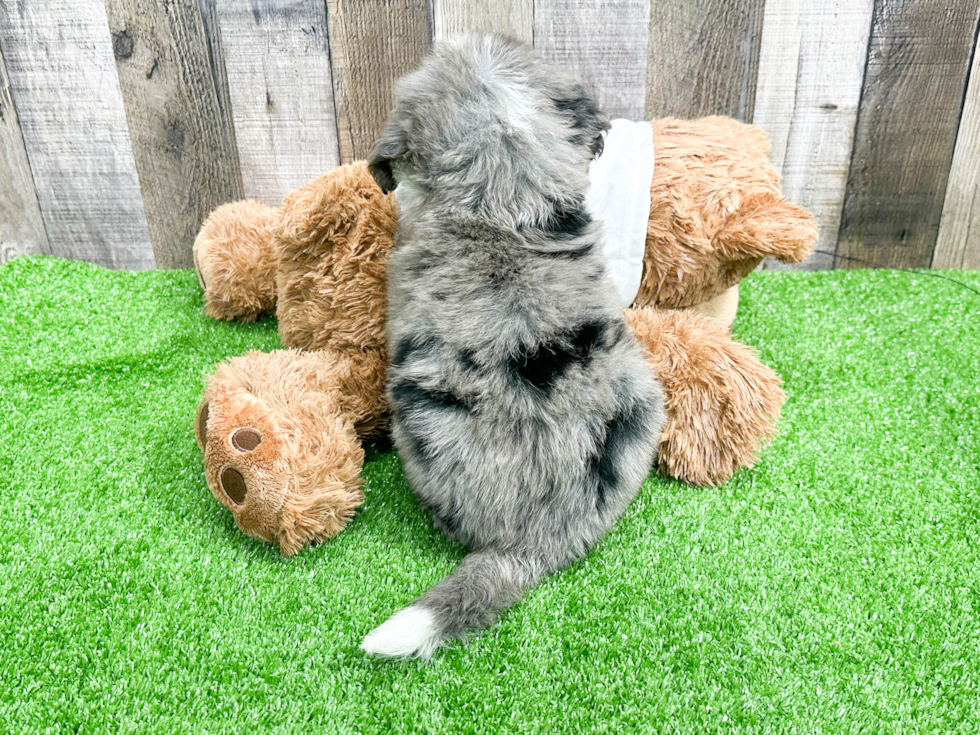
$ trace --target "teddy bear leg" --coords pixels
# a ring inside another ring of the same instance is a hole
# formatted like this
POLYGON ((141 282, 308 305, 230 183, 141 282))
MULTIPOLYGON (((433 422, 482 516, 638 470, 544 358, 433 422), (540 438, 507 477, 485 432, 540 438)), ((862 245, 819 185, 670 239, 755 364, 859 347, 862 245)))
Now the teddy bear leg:
POLYGON ((386 269, 397 220, 391 196, 383 193, 368 170, 364 161, 340 167, 295 190, 284 198, 274 240, 277 254, 277 311, 279 333, 285 345, 309 351, 329 349, 352 353, 385 347, 386 269))
POLYGON ((241 201, 223 205, 212 212, 205 221, 195 240, 193 251, 195 269, 205 298, 205 312, 213 319, 253 321, 260 315, 274 311, 276 299, 276 253, 272 237, 273 228, 278 219, 278 211, 256 201, 241 201))
POLYGON ((772 437, 784 396, 779 378, 775 372, 761 363, 752 349, 733 341, 721 326, 697 314, 687 311, 662 311, 635 307, 623 313, 641 344, 663 387, 667 420, 659 447, 659 470, 665 474, 695 485, 714 486, 727 481, 738 468, 752 465, 763 442, 772 437))
POLYGON ((292 349, 270 353, 252 352, 219 365, 211 378, 198 411, 196 435, 203 452, 207 485, 217 500, 232 512, 239 529, 250 537, 278 545, 283 556, 291 556, 310 543, 325 540, 342 530, 364 498, 359 477, 364 455, 357 429, 358 416, 353 416, 338 387, 347 377, 337 373, 344 360, 330 353, 301 353, 292 349))

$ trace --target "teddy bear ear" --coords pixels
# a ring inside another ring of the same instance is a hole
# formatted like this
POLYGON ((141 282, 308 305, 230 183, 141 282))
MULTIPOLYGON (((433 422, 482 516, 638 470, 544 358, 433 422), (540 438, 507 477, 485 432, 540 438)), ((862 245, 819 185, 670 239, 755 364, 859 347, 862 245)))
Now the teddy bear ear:
POLYGON ((397 120, 389 119, 368 160, 368 169, 383 192, 387 194, 396 188, 397 182, 394 177, 392 164, 404 157, 408 152, 405 128, 397 120))

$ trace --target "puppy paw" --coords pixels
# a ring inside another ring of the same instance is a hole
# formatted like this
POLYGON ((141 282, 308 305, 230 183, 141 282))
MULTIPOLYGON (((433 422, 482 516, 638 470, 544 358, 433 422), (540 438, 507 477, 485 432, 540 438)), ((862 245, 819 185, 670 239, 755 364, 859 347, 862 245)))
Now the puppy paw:
POLYGON ((415 605, 399 611, 367 635, 362 642, 360 648, 369 654, 389 658, 403 658, 418 657, 429 659, 440 643, 440 634, 434 615, 425 608, 415 605))

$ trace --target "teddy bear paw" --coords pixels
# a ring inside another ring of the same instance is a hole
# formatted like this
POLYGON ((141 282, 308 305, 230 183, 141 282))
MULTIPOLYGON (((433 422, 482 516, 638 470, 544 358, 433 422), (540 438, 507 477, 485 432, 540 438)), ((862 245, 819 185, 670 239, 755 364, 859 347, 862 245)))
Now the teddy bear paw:
POLYGON ((353 418, 345 413, 337 388, 317 390, 310 387, 316 374, 327 374, 323 362, 290 350, 271 353, 252 352, 220 365, 211 380, 197 413, 196 434, 204 459, 206 481, 214 497, 231 512, 240 530, 250 537, 278 545, 283 555, 290 556, 311 543, 328 539, 343 529, 363 500, 360 475, 364 456, 353 418))
POLYGON ((205 474, 208 486, 215 498, 232 513, 238 526, 246 535, 270 543, 276 542, 279 531, 279 513, 289 489, 290 480, 283 467, 282 444, 267 409, 257 401, 232 401, 225 397, 207 397, 199 407, 196 426, 198 442, 205 458, 205 474))

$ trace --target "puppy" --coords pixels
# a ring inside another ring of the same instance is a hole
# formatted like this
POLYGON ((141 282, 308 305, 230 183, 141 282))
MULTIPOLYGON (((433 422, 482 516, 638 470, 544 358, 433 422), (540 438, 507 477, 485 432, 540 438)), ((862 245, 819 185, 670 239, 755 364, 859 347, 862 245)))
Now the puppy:
POLYGON ((521 45, 493 37, 466 37, 439 44, 418 69, 396 83, 394 108, 368 163, 381 188, 395 191, 400 213, 398 233, 388 267, 388 387, 393 437, 411 486, 445 533, 473 550, 453 574, 366 636, 361 648, 381 656, 428 658, 441 643, 484 628, 547 574, 582 558, 622 513, 651 469, 664 419, 660 388, 622 316, 603 262, 601 232, 583 208, 590 161, 601 151, 607 120, 580 84, 521 45))

